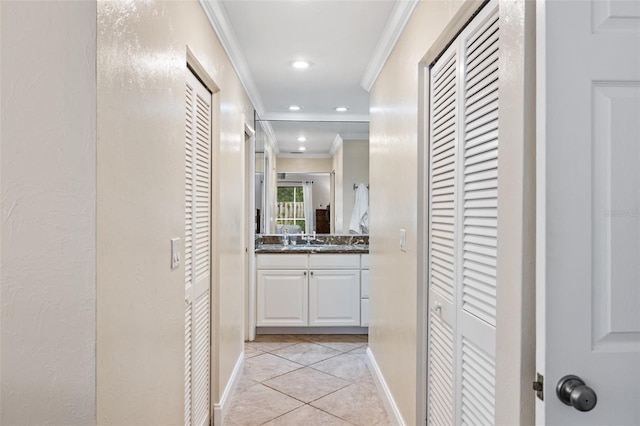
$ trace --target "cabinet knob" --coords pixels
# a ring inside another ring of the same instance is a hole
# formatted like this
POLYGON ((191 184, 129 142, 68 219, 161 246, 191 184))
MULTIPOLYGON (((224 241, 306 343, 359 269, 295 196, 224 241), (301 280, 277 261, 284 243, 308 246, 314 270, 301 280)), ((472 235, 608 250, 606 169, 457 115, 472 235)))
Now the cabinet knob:
POLYGON ((307 271, 304 271, 304 276, 308 275, 307 274, 307 271))

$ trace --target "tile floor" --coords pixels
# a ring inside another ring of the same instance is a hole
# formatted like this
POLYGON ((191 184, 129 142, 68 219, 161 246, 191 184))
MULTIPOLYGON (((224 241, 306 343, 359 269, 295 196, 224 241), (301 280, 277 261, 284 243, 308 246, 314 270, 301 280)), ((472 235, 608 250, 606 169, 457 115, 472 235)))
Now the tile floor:
POLYGON ((255 341, 245 343, 245 360, 243 374, 238 384, 228 412, 223 422, 225 426, 275 425, 288 426, 342 425, 346 426, 357 425, 367 426, 380 425, 391 425, 368 368, 366 358, 367 335, 259 335, 255 341))

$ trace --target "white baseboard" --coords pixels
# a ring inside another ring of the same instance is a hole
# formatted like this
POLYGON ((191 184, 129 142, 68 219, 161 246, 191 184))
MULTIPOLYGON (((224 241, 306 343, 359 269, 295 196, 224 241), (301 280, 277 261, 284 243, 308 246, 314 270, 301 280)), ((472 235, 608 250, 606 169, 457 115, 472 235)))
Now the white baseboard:
POLYGON ((380 370, 370 347, 367 347, 366 351, 368 360, 368 366, 373 378, 379 393, 382 397, 382 401, 384 405, 390 420, 395 425, 406 426, 406 425, 389 389, 380 370))
POLYGON ((232 397, 243 372, 244 356, 244 352, 241 352, 230 378, 221 397, 220 402, 214 404, 213 419, 213 425, 217 426, 221 426, 224 418, 226 415, 232 403, 232 397))

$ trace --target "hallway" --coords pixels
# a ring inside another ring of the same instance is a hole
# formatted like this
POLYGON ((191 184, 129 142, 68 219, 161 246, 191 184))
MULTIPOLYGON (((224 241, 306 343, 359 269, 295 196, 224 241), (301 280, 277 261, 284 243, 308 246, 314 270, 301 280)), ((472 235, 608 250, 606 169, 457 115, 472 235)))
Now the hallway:
POLYGON ((367 365, 366 355, 367 335, 259 335, 254 342, 246 342, 244 370, 234 394, 231 407, 224 420, 224 426, 275 425, 387 425, 391 424, 388 418, 367 365))

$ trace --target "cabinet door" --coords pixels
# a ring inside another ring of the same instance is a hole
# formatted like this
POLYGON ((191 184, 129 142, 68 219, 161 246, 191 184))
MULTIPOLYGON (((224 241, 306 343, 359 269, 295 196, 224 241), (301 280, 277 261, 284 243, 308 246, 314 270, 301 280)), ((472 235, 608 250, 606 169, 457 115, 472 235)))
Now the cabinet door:
POLYGON ((312 270, 309 285, 309 326, 360 326, 360 270, 343 270, 339 271, 321 270, 312 270))
POLYGON ((307 271, 293 270, 258 270, 257 279, 257 326, 308 326, 308 288, 307 271))

